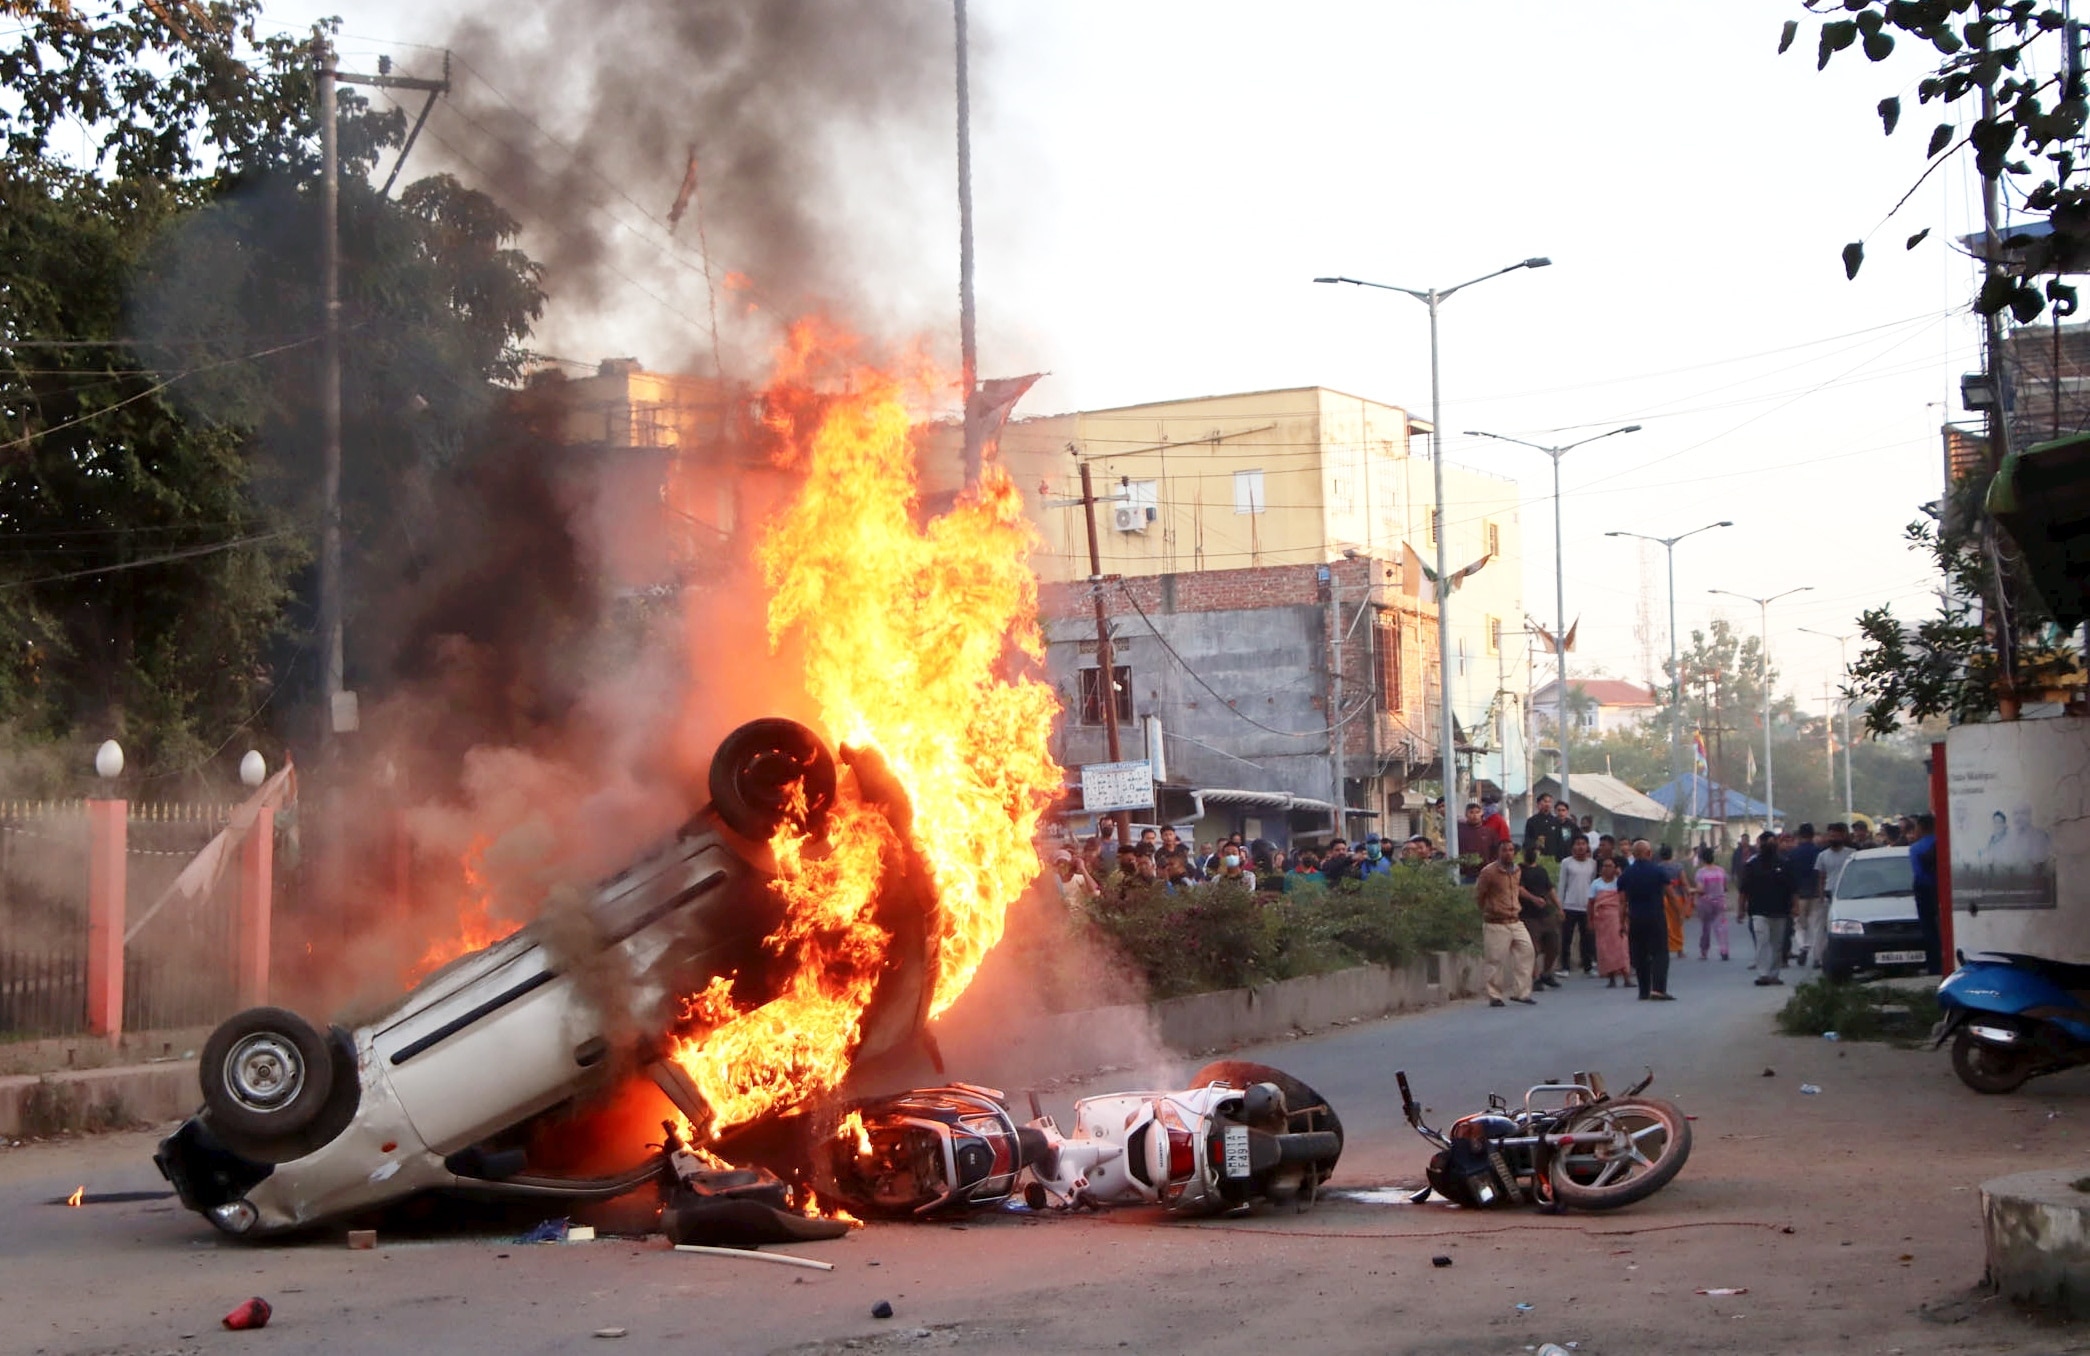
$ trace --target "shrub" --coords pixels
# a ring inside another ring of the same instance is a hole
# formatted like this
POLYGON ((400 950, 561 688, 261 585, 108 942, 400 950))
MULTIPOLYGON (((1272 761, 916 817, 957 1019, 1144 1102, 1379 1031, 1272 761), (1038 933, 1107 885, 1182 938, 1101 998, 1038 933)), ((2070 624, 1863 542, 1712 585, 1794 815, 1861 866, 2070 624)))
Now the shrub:
POLYGON ((1842 1040, 1892 1040, 1922 1037, 1942 1016, 1933 991, 1878 985, 1840 984, 1817 980, 1799 984, 1775 1019, 1781 1031, 1789 1035, 1820 1035, 1834 1030, 1842 1040))
POLYGON ((1398 965, 1431 951, 1476 949, 1482 929, 1471 891, 1435 867, 1397 866, 1390 872, 1330 888, 1317 882, 1295 881, 1287 892, 1253 894, 1239 886, 1216 882, 1175 894, 1155 886, 1120 899, 1100 901, 1093 910, 1095 926, 1146 980, 1151 997, 1162 998, 1334 971, 1364 963, 1398 965))

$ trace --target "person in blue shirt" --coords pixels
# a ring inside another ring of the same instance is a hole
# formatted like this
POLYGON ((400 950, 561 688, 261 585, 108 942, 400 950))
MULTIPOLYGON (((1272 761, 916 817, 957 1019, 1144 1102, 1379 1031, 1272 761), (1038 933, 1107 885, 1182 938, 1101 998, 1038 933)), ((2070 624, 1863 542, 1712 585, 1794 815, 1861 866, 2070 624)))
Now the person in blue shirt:
POLYGON ((1670 958, 1666 898, 1669 877, 1655 861, 1652 844, 1643 839, 1633 842, 1633 860, 1619 877, 1618 888, 1626 903, 1629 955, 1637 979, 1640 1001, 1674 1001, 1666 991, 1670 958))
POLYGON ((1367 835, 1365 840, 1362 855, 1352 862, 1352 872, 1361 880, 1380 874, 1391 874, 1391 861, 1385 856, 1383 841, 1377 833, 1367 835))
POLYGON ((1927 813, 1915 817, 1920 835, 1909 847, 1913 892, 1924 941, 1927 973, 1940 976, 1943 972, 1943 954, 1939 913, 1939 879, 1937 865, 1937 845, 1934 816, 1927 813))
POLYGON ((1810 959, 1807 942, 1813 928, 1816 911, 1822 907, 1817 864, 1822 848, 1816 840, 1814 824, 1804 821, 1798 828, 1795 841, 1789 848, 1781 847, 1781 857, 1793 882, 1795 900, 1791 924, 1787 935, 1785 962, 1790 965, 1795 944, 1799 947, 1799 968, 1806 969, 1810 959))

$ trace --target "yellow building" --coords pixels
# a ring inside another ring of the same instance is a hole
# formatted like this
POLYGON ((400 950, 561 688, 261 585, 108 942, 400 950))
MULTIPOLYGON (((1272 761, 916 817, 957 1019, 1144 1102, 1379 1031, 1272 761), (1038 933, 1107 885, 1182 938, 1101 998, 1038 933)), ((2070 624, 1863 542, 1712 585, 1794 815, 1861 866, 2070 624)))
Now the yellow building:
MULTIPOLYGON (((1045 583, 1085 580, 1090 573, 1079 469, 1086 460, 1096 489, 1100 568, 1104 575, 1145 576, 1343 561, 1347 551, 1383 564, 1372 572, 1376 587, 1428 599, 1429 587, 1416 565, 1434 565, 1432 466, 1426 451, 1430 425, 1398 407, 1319 386, 1173 400, 1012 421, 1002 436, 999 455, 1025 493, 1044 541, 1037 568, 1045 583)), ((1525 789, 1524 709, 1531 655, 1525 638, 1519 491, 1513 480, 1449 463, 1445 468, 1447 564, 1455 571, 1489 556, 1488 564, 1463 582, 1451 599, 1454 714, 1475 754, 1472 771, 1514 794, 1525 789)), ((941 428, 924 441, 924 491, 947 493, 957 487, 956 431, 941 428)), ((1434 712, 1438 676, 1434 654, 1425 680, 1434 712)), ((1434 759, 1434 726, 1425 741, 1434 759)))

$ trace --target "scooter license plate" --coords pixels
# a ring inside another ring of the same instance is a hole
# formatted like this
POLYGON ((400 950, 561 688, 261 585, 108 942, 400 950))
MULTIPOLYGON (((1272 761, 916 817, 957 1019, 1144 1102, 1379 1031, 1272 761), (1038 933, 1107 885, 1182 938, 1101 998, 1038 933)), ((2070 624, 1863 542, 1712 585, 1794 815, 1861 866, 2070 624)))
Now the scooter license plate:
POLYGON ((1249 1127, 1235 1125, 1225 1127, 1223 1144, 1224 1174, 1229 1179, 1246 1179, 1252 1175, 1250 1160, 1249 1127))
POLYGON ((1926 959, 1925 952, 1918 950, 1897 950, 1876 952, 1874 959, 1876 964, 1914 964, 1921 963, 1926 959))

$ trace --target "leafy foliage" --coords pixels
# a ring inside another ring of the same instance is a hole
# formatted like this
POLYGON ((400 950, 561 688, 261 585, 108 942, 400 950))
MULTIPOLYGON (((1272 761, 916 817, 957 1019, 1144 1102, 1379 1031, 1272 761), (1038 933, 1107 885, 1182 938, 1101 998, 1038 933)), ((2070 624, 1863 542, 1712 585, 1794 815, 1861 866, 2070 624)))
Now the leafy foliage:
POLYGON ((1469 888, 1454 883, 1443 869, 1397 865, 1391 872, 1329 888, 1316 883, 1295 883, 1285 893, 1252 893, 1238 885, 1216 882, 1174 894, 1156 885, 1121 901, 1100 902, 1094 909, 1095 927, 1143 977, 1153 998, 1161 998, 1321 973, 1367 963, 1397 965, 1435 950, 1472 950, 1480 944, 1480 919, 1469 888))
MULTIPOLYGON (((1971 599, 1995 599, 2002 588, 2016 604, 2008 626, 2014 651, 2016 689, 2033 692, 2077 669, 2076 650, 2057 629, 2000 544, 1991 544, 1978 527, 1949 528, 1933 508, 1905 528, 1908 540, 1931 556, 1948 585, 1936 614, 1908 627, 1887 606, 1868 610, 1857 619, 1864 642, 1846 693, 1867 703, 1866 727, 1878 735, 1892 734, 1907 720, 1945 717, 1956 723, 1983 719, 1997 713, 2003 691, 2004 664, 1997 645, 2001 630, 1991 607, 1986 620, 1977 617, 1971 599)), ((1958 523, 1974 523, 1989 480, 1987 476, 1965 477, 1955 488, 1955 511, 1945 516, 1958 523)))
POLYGON ((1835 984, 1821 979, 1800 984, 1775 1018, 1780 1030, 1787 1035, 1818 1036, 1834 1031, 1841 1040, 1903 1040, 1923 1037, 1941 1016, 1934 991, 1861 984, 1835 984))
MULTIPOLYGON (((1938 57, 1935 69, 1917 83, 1917 103, 1945 107, 1972 99, 1968 134, 1957 142, 1952 121, 1938 122, 1926 143, 1927 175, 1959 148, 1972 146, 1978 174, 2006 182, 2025 211, 2050 223, 2052 235, 2012 237, 2010 262, 1981 291, 1976 308, 1986 316, 2008 309, 2021 324, 2038 317, 2050 303, 2064 317, 2076 310, 2076 292, 2058 278, 2090 243, 2090 187, 2075 181, 2089 109, 2081 67, 2065 57, 2066 4, 2061 0, 1804 0, 1807 11, 1821 17, 1815 48, 1818 70, 1838 53, 1857 46, 1872 63, 1886 60, 1896 49, 1898 35, 1928 44, 1938 57), (1979 107, 1991 95, 1993 112, 1979 107)), ((1890 96, 1876 105, 1885 135, 1893 135, 1902 118, 1901 100, 1890 96)), ((1854 278, 1863 262, 1863 242, 1852 242, 1842 252, 1846 274, 1854 278)), ((1782 27, 1778 51, 1794 47, 1800 21, 1788 19, 1782 27)), ((1910 249, 1928 234, 1927 229, 1908 238, 1910 249)))
MULTIPOLYGON (((260 0, 119 3, 26 6, 0 52, 0 338, 0 627, 0 720, 32 736, 123 737, 140 771, 162 776, 197 767, 265 711, 297 671, 315 583, 307 570, 318 523, 318 133, 311 44, 257 34, 260 0)), ((349 574, 392 569, 443 536, 431 477, 463 453, 521 361, 518 345, 544 304, 537 266, 509 245, 517 226, 492 200, 442 175, 409 184, 396 202, 380 197, 364 176, 405 134, 405 119, 344 90, 339 101, 343 328, 344 509, 349 574)))

